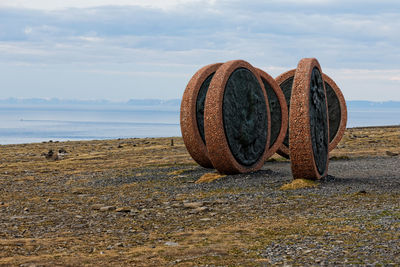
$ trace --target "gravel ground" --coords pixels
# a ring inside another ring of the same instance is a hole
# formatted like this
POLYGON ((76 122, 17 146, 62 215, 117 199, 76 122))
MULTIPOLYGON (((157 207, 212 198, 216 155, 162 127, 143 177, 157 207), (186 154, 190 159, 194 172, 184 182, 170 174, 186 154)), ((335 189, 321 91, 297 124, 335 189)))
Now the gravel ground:
POLYGON ((0 193, 0 265, 46 266, 63 265, 128 265, 147 266, 168 265, 197 266, 217 266, 240 265, 250 266, 289 265, 400 265, 400 160, 399 156, 357 158, 330 161, 329 176, 310 187, 293 190, 280 190, 281 186, 291 182, 290 163, 286 161, 267 162, 261 171, 249 174, 225 176, 210 183, 194 183, 203 175, 212 171, 191 164, 148 167, 119 170, 105 170, 100 173, 81 175, 57 175, 44 179, 17 178, 1 180, 0 193))

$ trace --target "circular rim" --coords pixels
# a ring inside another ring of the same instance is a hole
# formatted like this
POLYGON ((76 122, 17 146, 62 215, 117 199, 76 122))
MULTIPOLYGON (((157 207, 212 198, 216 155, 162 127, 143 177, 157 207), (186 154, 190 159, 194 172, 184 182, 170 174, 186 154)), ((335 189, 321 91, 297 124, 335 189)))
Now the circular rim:
MULTIPOLYGON (((339 126, 335 136, 329 144, 329 152, 336 148, 338 144, 344 135, 346 129, 347 121, 347 108, 345 99, 342 92, 335 82, 327 74, 323 73, 324 82, 328 83, 333 89, 338 99, 340 105, 341 113, 341 118, 339 126)), ((275 79, 279 86, 285 81, 291 77, 294 77, 296 69, 292 69, 279 75, 275 79)), ((282 143, 277 151, 278 154, 284 157, 289 159, 289 147, 282 143)), ((329 109, 328 112, 329 115, 329 109)))
MULTIPOLYGON (((275 78, 275 79, 279 86, 281 90, 282 90, 280 86, 283 82, 292 77, 294 77, 296 69, 292 69, 281 74, 275 78)), ((289 153, 290 155, 289 147, 284 144, 283 142, 282 140, 282 142, 277 151, 278 154, 288 159, 289 159, 289 153)), ((287 108, 288 120, 288 122, 290 118, 289 115, 289 108, 290 102, 288 103, 285 98, 287 108)), ((284 134, 283 140, 286 137, 286 134, 289 134, 288 129, 288 127, 285 135, 284 134)))
POLYGON ((184 143, 191 157, 201 166, 207 168, 214 168, 209 158, 206 146, 200 134, 197 122, 196 113, 196 108, 198 93, 203 83, 211 74, 215 73, 222 63, 215 63, 203 67, 194 74, 187 85, 182 98, 180 113, 180 121, 181 131, 184 143))
POLYGON ((327 175, 329 162, 329 125, 327 99, 324 80, 322 84, 325 96, 325 100, 327 127, 327 136, 328 140, 326 150, 326 165, 323 173, 319 173, 315 160, 312 144, 310 114, 310 85, 312 72, 314 68, 318 69, 321 75, 321 79, 323 80, 322 71, 318 61, 314 58, 305 58, 300 60, 297 67, 294 78, 291 97, 291 104, 289 114, 289 147, 290 153, 292 174, 294 178, 319 179, 327 175))
MULTIPOLYGON (((270 135, 270 124, 268 124, 266 145, 262 155, 253 165, 249 166, 242 165, 236 160, 231 151, 225 134, 225 130, 223 120, 223 101, 226 84, 231 74, 238 68, 245 68, 253 73, 260 85, 266 103, 268 103, 268 99, 261 79, 254 67, 245 61, 241 60, 235 60, 227 62, 220 67, 215 74, 211 82, 207 95, 205 105, 205 135, 207 148, 209 155, 209 157, 214 167, 221 173, 230 174, 245 173, 259 170, 263 165, 265 161, 265 157, 268 151, 270 135)), ((268 122, 270 122, 269 104, 266 104, 267 116, 268 122)))
POLYGON ((260 76, 262 81, 265 80, 271 87, 274 91, 278 99, 281 109, 281 127, 278 136, 273 144, 270 143, 270 146, 268 151, 266 155, 266 159, 270 158, 281 146, 286 134, 288 126, 288 110, 287 105, 284 94, 283 93, 280 87, 274 78, 267 73, 262 70, 258 68, 256 68, 260 76))
MULTIPOLYGON (((347 119, 347 109, 346 102, 341 90, 340 89, 334 81, 327 75, 323 73, 323 77, 324 81, 330 85, 334 91, 339 101, 341 113, 341 118, 339 126, 334 138, 332 140, 329 144, 329 152, 336 148, 338 144, 342 138, 344 134, 346 129, 347 119)), ((328 113, 329 115, 329 110, 328 113)))

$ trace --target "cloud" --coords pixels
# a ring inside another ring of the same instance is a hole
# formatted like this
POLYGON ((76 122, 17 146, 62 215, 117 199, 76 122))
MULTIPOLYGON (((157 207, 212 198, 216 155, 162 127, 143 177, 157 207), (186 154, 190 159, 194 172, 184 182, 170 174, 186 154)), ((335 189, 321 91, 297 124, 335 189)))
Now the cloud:
MULTIPOLYGON (((294 68, 302 57, 317 57, 324 69, 334 70, 344 79, 351 79, 341 70, 397 70, 400 62, 400 37, 397 32, 400 27, 400 12, 398 1, 383 1, 379 2, 355 0, 350 3, 343 0, 333 1, 316 0, 300 1, 291 0, 255 1, 156 1, 149 5, 149 1, 55 1, 35 1, 37 9, 31 9, 31 1, 7 1, 2 1, 0 12, 0 62, 16 66, 38 66, 43 69, 49 68, 79 71, 96 75, 136 77, 140 74, 147 77, 158 77, 160 86, 166 86, 172 95, 177 89, 170 85, 161 85, 164 78, 176 79, 174 84, 182 84, 182 75, 191 76, 197 69, 206 64, 240 58, 269 71, 274 76, 286 69, 294 68)), ((390 76, 384 76, 382 80, 392 87, 398 76, 397 72, 390 76)), ((367 77, 353 72, 352 77, 361 82, 367 77)))

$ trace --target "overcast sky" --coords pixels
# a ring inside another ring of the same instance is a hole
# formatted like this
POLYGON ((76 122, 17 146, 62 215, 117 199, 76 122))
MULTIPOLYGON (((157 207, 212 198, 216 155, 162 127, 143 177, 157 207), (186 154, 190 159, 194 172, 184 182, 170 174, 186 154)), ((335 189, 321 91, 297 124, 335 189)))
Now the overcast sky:
POLYGON ((95 99, 124 100, 135 98, 181 98, 184 88, 191 77, 198 69, 207 64, 235 59, 243 59, 275 76, 296 66, 302 57, 316 57, 322 66, 322 70, 337 82, 348 100, 400 100, 400 1, 342 0, 275 0, 267 1, 203 0, 151 0, 0 0, 0 98, 16 97, 27 98, 35 97, 75 99, 95 99))

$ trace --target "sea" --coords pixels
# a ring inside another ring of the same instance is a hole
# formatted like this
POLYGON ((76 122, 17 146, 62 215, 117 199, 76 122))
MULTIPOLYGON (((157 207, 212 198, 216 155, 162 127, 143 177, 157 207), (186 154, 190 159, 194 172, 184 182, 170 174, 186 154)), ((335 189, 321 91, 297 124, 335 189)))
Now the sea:
MULTIPOLYGON (((98 140, 124 138, 165 137, 181 136, 179 121, 179 106, 156 108, 158 107, 133 107, 126 105, 120 106, 43 106, 0 106, 0 144, 17 144, 50 141, 98 140)), ((400 125, 400 105, 398 108, 380 109, 375 110, 358 108, 349 109, 347 127, 382 126, 389 125, 400 125)))

